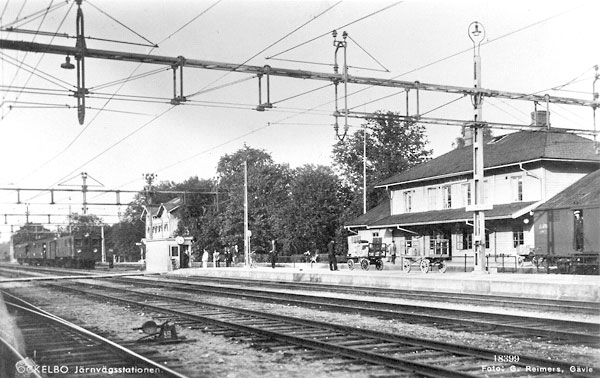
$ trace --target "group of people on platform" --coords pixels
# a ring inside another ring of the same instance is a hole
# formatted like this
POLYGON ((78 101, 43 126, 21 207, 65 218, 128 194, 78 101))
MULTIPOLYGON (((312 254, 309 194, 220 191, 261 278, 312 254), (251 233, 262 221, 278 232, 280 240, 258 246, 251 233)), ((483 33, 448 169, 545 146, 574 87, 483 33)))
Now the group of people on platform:
MULTIPOLYGON (((237 245, 233 247, 228 247, 222 252, 214 250, 212 254, 212 266, 216 268, 221 266, 221 262, 224 262, 226 267, 235 266, 238 256, 238 250, 237 245)), ((335 242, 332 238, 327 245, 327 253, 330 271, 338 271, 337 260, 335 248, 335 242)), ((269 259, 271 263, 271 267, 275 268, 277 262, 277 258, 279 253, 276 241, 272 239, 269 254, 269 259)), ((312 252, 307 250, 304 254, 306 262, 310 262, 311 269, 319 260, 319 249, 315 248, 312 252)), ((395 242, 393 242, 387 246, 388 257, 388 261, 395 263, 397 252, 397 248, 395 242)), ((210 254, 205 248, 201 256, 202 267, 207 269, 210 256, 210 254)), ((254 253, 251 253, 250 259, 253 260, 254 253)), ((254 262, 250 260, 250 265, 254 266, 254 262)))

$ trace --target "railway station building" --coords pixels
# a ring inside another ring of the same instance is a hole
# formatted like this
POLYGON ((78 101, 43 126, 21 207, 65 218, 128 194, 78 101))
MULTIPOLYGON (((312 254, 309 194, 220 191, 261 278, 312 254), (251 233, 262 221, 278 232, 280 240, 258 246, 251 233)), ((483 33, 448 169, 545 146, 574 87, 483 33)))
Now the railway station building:
POLYGON ((145 245, 146 257, 146 270, 156 272, 166 272, 181 268, 188 267, 190 262, 192 237, 177 236, 176 233, 180 217, 181 206, 183 202, 181 198, 177 197, 165 203, 158 205, 146 205, 141 216, 145 223, 145 237, 141 243, 145 245))
MULTIPOLYGON (((573 134, 539 131, 522 131, 491 138, 484 146, 484 168, 483 203, 492 207, 485 211, 486 228, 485 251, 489 261, 511 256, 515 259, 535 251, 537 240, 535 233, 534 210, 566 188, 600 167, 600 156, 595 153, 593 141, 573 134)), ((469 266, 474 265, 473 238, 473 212, 466 210, 473 202, 473 157, 472 146, 467 146, 452 151, 377 183, 375 187, 388 193, 387 200, 344 226, 354 235, 349 237, 349 248, 359 240, 372 242, 378 237, 384 244, 395 242, 399 255, 447 255, 455 261, 467 261, 469 266)))

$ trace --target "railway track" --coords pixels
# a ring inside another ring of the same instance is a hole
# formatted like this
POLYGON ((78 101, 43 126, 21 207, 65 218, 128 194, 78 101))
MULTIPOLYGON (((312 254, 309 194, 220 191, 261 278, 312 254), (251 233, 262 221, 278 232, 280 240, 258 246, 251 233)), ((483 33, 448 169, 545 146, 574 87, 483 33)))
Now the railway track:
MULTIPOLYGON (((114 284, 108 285, 62 281, 51 286, 100 298, 104 301, 109 300, 143 308, 146 313, 153 312, 156 318, 169 318, 176 322, 189 327, 201 327, 210 332, 238 338, 279 350, 289 349, 304 354, 307 350, 342 357, 350 364, 369 364, 382 370, 382 374, 392 376, 465 377, 491 373, 495 375, 515 377, 536 375, 537 369, 551 369, 555 372, 567 372, 573 364, 565 361, 550 361, 546 359, 519 355, 518 361, 498 362, 508 353, 434 341, 424 338, 414 338, 340 325, 297 318, 232 306, 217 305, 187 298, 171 291, 166 295, 145 292, 114 284)), ((593 376, 583 372, 580 376, 593 376)))
POLYGON ((563 300, 553 300, 507 296, 466 294, 447 292, 434 292, 380 288, 375 287, 371 288, 318 283, 282 282, 236 278, 198 276, 178 277, 174 275, 170 279, 178 279, 183 281, 202 282, 212 285, 219 284, 228 286, 249 288, 253 287, 263 289, 268 288, 278 290, 300 290, 312 292, 327 292, 359 296, 366 298, 395 298, 405 300, 425 301, 435 303, 449 303, 475 305, 488 307, 492 306, 514 309, 533 310, 547 312, 571 313, 582 315, 596 315, 600 313, 600 303, 563 300))
POLYGON ((443 309, 367 300, 305 294, 238 287, 229 287, 170 279, 150 277, 123 277, 110 280, 138 285, 143 282, 144 287, 157 287, 189 293, 206 294, 217 296, 235 297, 263 302, 285 303, 292 305, 346 313, 354 313, 427 326, 434 326, 441 329, 462 330, 472 333, 489 334, 524 339, 543 339, 550 342, 580 344, 595 346, 600 345, 600 324, 594 323, 580 322, 501 314, 485 312, 443 309))
POLYGON ((14 318, 23 337, 26 348, 24 356, 8 339, 6 332, 0 332, 0 342, 6 349, 11 351, 10 356, 3 355, 15 370, 10 376, 31 377, 63 376, 68 377, 144 377, 151 376, 156 377, 187 378, 186 376, 167 367, 162 363, 168 359, 153 360, 125 347, 38 308, 29 303, 7 293, 2 292, 8 311, 14 318))
MULTIPOLYGON (((145 286, 151 285, 172 290, 241 298, 262 302, 286 303, 303 307, 373 316, 384 319, 398 320, 406 323, 428 326, 455 331, 462 330, 466 332, 478 334, 493 334, 513 338, 523 339, 544 340, 548 342, 595 346, 600 345, 600 324, 511 315, 503 315, 492 312, 456 310, 444 309, 386 302, 381 300, 376 301, 368 300, 372 292, 364 290, 365 297, 360 299, 342 298, 325 295, 320 296, 290 292, 292 290, 311 288, 313 292, 319 288, 332 289, 332 285, 285 284, 260 281, 273 290, 267 290, 262 286, 255 288, 250 287, 248 280, 241 280, 241 284, 236 280, 215 278, 203 279, 196 277, 189 279, 179 279, 173 276, 169 279, 153 277, 125 277, 113 279, 121 282, 139 285, 142 280, 145 286)), ((363 292, 364 289, 352 288, 352 294, 356 296, 356 291, 363 292)), ((435 297, 439 297, 439 293, 426 293, 435 297)), ((465 300, 470 296, 454 296, 465 300)), ((35 269, 46 273, 49 269, 35 269)), ((391 294, 396 295, 395 290, 387 290, 391 294)), ((539 305, 537 300, 528 305, 539 305)), ((70 272, 61 270, 62 275, 70 272)), ((589 307, 593 308, 593 304, 584 304, 589 307)), ((551 304, 553 308, 557 305, 551 304)))

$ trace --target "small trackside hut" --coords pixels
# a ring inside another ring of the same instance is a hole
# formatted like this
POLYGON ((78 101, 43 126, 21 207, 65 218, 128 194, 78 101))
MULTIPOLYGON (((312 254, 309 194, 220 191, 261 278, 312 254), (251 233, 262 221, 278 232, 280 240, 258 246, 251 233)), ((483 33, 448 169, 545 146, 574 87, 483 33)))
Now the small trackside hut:
POLYGON ((191 253, 192 237, 177 235, 177 230, 180 218, 180 212, 182 208, 183 200, 178 197, 159 205, 149 205, 145 207, 141 216, 145 221, 146 232, 145 237, 141 242, 145 245, 146 253, 146 270, 153 272, 166 272, 182 268, 186 268, 190 267, 191 259, 191 253))

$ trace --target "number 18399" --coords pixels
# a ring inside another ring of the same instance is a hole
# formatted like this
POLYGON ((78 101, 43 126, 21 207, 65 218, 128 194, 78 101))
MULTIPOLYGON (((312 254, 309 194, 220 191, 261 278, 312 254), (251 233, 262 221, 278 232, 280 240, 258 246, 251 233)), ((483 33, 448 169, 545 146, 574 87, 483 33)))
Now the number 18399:
POLYGON ((494 355, 494 361, 497 362, 504 362, 515 363, 519 361, 520 359, 518 355, 494 355))

